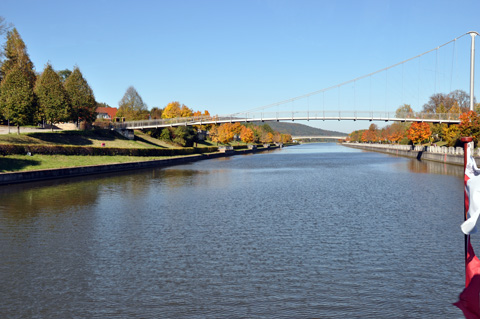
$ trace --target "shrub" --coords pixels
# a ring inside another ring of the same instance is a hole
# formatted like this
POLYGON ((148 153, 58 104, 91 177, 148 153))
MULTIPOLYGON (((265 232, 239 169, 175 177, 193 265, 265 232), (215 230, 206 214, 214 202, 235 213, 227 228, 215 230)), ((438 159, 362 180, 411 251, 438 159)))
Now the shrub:
POLYGON ((0 155, 6 155, 27 154, 29 151, 31 154, 54 155, 72 155, 95 156, 114 156, 118 155, 127 156, 141 156, 145 157, 162 156, 170 156, 198 154, 213 152, 218 151, 217 147, 194 148, 192 147, 184 148, 160 149, 150 148, 146 149, 124 148, 89 147, 52 145, 28 145, 6 144, 0 144, 0 155))

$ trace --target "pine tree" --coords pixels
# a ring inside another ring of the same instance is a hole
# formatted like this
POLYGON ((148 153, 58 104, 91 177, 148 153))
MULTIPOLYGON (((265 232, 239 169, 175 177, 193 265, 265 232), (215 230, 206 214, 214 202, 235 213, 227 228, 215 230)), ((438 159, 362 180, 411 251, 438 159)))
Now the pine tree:
POLYGON ((6 59, 3 63, 0 69, 0 73, 3 79, 7 74, 17 66, 25 73, 25 76, 33 89, 36 80, 36 76, 34 70, 34 66, 29 57, 27 51, 26 46, 15 27, 11 31, 7 32, 7 40, 5 46, 5 50, 4 55, 6 59))
POLYGON ((92 123, 95 119, 96 115, 95 110, 97 104, 94 97, 93 92, 78 67, 75 67, 71 75, 65 80, 64 86, 71 106, 70 119, 77 123, 78 128, 80 121, 84 121, 87 123, 92 123))
POLYGON ((67 94, 61 80, 60 76, 55 72, 50 64, 47 64, 42 74, 38 78, 34 89, 37 99, 38 108, 37 111, 37 116, 39 120, 45 120, 51 124, 52 130, 54 124, 67 119, 70 112, 67 94))
POLYGON ((18 66, 16 66, 7 73, 0 86, 0 107, 1 113, 5 119, 14 124, 17 125, 17 135, 20 131, 20 126, 30 123, 34 112, 34 92, 28 78, 23 70, 18 66))

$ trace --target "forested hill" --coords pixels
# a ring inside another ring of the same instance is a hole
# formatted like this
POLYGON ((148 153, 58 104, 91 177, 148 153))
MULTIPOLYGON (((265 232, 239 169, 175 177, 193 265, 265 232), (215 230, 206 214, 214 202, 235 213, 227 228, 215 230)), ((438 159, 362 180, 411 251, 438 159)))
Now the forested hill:
POLYGON ((348 135, 347 133, 325 130, 317 128, 302 124, 285 122, 267 122, 263 123, 261 122, 257 122, 256 125, 260 125, 267 124, 274 130, 280 133, 285 134, 289 134, 293 136, 344 136, 348 135))

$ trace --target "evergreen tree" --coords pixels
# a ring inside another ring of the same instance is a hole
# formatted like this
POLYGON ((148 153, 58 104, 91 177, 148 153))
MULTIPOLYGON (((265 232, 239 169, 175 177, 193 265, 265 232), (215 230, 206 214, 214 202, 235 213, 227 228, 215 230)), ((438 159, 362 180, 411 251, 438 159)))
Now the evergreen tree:
POLYGON ((20 131, 20 126, 30 123, 34 112, 34 92, 28 77, 22 69, 18 66, 16 66, 7 73, 0 86, 0 107, 1 113, 5 119, 9 120, 9 123, 17 124, 17 135, 20 131))
POLYGON ((119 102, 119 108, 117 114, 118 117, 125 117, 126 120, 141 120, 149 117, 149 113, 147 109, 147 105, 143 101, 141 97, 133 86, 130 86, 126 91, 123 97, 119 102))
POLYGON ((78 67, 75 67, 71 75, 65 80, 64 86, 71 106, 70 111, 70 119, 77 123, 78 128, 80 121, 84 121, 87 123, 91 123, 95 120, 96 114, 95 110, 97 104, 94 97, 93 92, 78 67))
POLYGON ((3 79, 8 73, 16 67, 18 66, 21 71, 25 73, 25 76, 29 82, 31 87, 33 88, 36 80, 36 76, 34 70, 34 65, 30 60, 29 56, 27 52, 26 46, 15 27, 12 30, 7 32, 7 40, 5 46, 5 50, 4 55, 6 59, 3 63, 0 69, 0 73, 3 79))
POLYGON ((50 64, 47 64, 42 74, 38 77, 34 91, 36 95, 38 108, 37 109, 37 116, 39 120, 45 120, 51 124, 52 130, 54 124, 67 119, 70 112, 67 95, 62 83, 60 76, 55 72, 50 64))
POLYGON ((72 71, 68 69, 64 69, 64 70, 57 71, 57 73, 59 76, 62 82, 65 82, 67 78, 71 75, 72 71))
MULTIPOLYGON (((11 27, 12 29, 12 25, 7 23, 6 22, 4 17, 0 16, 0 36, 3 36, 11 27)), ((2 61, 4 56, 4 52, 2 51, 0 51, 0 66, 2 65, 2 61)), ((3 78, 2 73, 0 68, 0 83, 3 78)))

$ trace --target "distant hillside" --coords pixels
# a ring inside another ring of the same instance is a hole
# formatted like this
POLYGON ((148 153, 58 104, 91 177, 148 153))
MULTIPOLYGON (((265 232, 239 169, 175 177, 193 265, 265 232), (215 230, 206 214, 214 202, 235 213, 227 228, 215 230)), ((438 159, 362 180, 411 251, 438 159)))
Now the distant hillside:
POLYGON ((334 131, 325 130, 308 126, 303 124, 283 122, 267 122, 263 123, 261 122, 257 122, 256 125, 260 125, 267 124, 274 130, 284 134, 289 134, 293 136, 347 136, 348 134, 346 133, 334 131))

